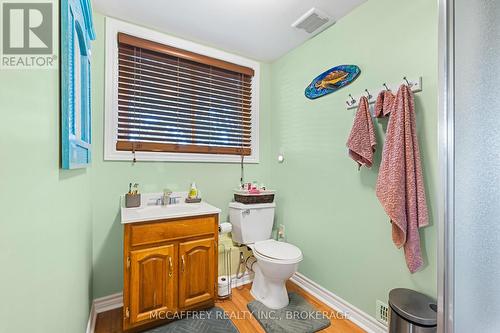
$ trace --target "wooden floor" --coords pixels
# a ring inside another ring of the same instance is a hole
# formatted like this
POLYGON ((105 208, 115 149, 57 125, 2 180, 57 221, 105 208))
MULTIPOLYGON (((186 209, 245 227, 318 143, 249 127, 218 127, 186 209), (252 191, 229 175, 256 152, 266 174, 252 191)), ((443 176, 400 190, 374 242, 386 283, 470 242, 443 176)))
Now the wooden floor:
MULTIPOLYGON (((241 287, 233 289, 231 300, 217 301, 216 306, 224 309, 238 329, 240 333, 266 333, 256 319, 250 315, 245 315, 237 316, 238 312, 248 314, 247 304, 254 300, 250 293, 251 284, 247 284, 241 287)), ((117 309, 98 314, 96 322, 95 333, 122 333, 122 308, 117 309)), ((327 328, 321 331, 327 333, 363 333, 364 331, 347 319, 336 319, 342 316, 332 316, 331 325, 327 328)), ((304 297, 313 307, 319 311, 333 312, 333 310, 321 302, 293 283, 288 281, 287 286, 288 291, 296 292, 304 297)))

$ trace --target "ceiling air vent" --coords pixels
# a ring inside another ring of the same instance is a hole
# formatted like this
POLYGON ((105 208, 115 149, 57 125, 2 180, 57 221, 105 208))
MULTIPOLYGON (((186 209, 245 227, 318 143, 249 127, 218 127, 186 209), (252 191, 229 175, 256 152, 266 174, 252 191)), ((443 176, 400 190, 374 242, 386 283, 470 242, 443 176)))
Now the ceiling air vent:
POLYGON ((292 24, 292 27, 299 29, 305 30, 308 34, 317 34, 331 25, 335 23, 333 18, 322 11, 315 8, 311 8, 310 10, 303 15, 292 24))

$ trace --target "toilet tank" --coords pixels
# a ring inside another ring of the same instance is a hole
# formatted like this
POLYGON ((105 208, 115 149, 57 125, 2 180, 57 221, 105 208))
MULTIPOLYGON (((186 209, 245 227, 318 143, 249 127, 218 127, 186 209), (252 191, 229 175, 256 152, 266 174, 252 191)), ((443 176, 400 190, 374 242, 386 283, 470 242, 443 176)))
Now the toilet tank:
POLYGON ((251 244, 258 241, 266 240, 271 238, 273 223, 274 219, 275 203, 255 204, 244 204, 236 202, 231 202, 229 205, 229 218, 232 225, 232 240, 240 244, 251 244))

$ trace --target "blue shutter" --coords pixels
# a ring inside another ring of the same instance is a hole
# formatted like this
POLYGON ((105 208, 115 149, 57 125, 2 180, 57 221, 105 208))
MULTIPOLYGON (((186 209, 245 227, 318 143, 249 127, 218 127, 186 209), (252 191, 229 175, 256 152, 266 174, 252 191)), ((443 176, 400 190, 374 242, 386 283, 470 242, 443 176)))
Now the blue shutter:
POLYGON ((61 165, 63 169, 85 168, 91 161, 91 54, 91 40, 95 40, 95 34, 92 21, 92 12, 90 0, 61 0, 61 47, 60 52, 61 62, 61 165))

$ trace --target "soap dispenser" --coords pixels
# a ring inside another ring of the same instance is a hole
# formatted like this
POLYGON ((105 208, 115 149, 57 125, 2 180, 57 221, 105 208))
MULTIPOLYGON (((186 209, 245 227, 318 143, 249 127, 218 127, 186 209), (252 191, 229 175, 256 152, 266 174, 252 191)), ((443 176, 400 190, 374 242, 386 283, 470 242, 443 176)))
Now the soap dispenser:
POLYGON ((190 190, 188 196, 189 199, 194 199, 198 197, 198 191, 195 182, 192 182, 191 185, 190 190))

